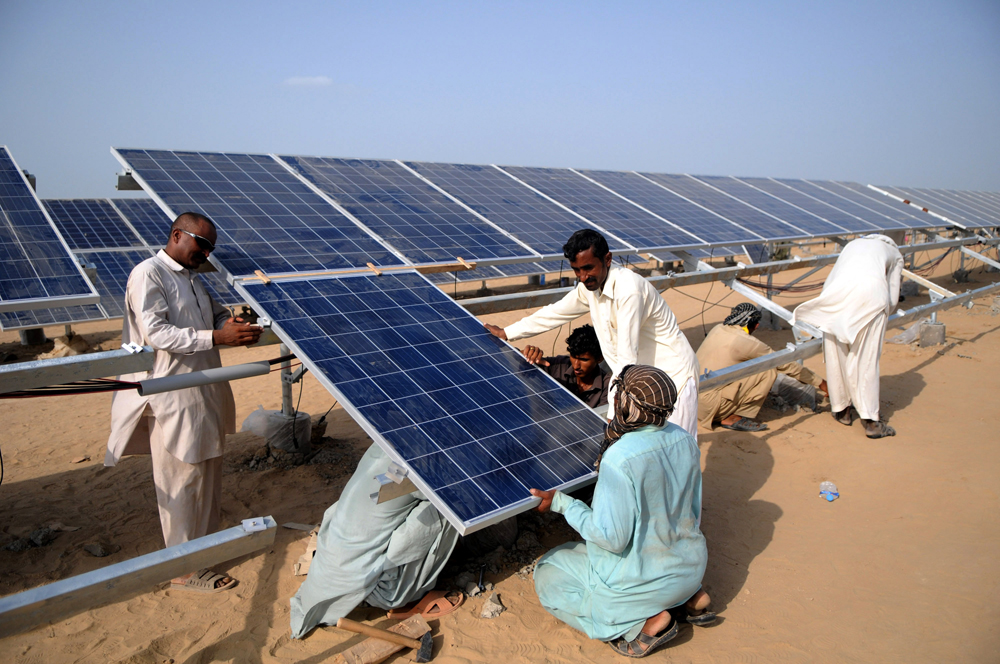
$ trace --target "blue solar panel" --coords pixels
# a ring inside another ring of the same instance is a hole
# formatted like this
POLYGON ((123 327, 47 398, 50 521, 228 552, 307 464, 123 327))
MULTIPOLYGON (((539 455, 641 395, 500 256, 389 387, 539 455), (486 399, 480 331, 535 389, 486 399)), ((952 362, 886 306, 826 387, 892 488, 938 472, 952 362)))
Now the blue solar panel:
POLYGON ((403 262, 268 155, 132 150, 116 150, 125 164, 174 212, 199 211, 215 221, 219 238, 213 257, 233 275, 251 275, 258 269, 270 274, 363 267, 369 262, 378 266, 399 265, 403 262))
POLYGON ((224 306, 232 306, 243 304, 244 300, 220 273, 216 272, 206 272, 198 275, 210 296, 218 303, 224 306))
POLYGON ((760 236, 736 225, 724 218, 694 203, 635 173, 614 171, 601 171, 585 170, 580 172, 586 176, 613 190, 661 217, 677 225, 706 243, 741 242, 763 239, 760 236))
POLYGON ((66 325, 84 322, 107 319, 105 313, 96 305, 78 306, 10 312, 0 312, 0 329, 7 331, 59 325, 66 325))
POLYGON ((594 223, 628 242, 640 250, 703 244, 700 239, 678 227, 671 225, 603 187, 568 169, 514 167, 504 166, 503 169, 594 223))
POLYGON ((753 187, 826 220, 850 233, 871 232, 880 228, 874 223, 867 221, 866 217, 880 221, 884 221, 880 215, 855 207, 853 214, 808 195, 802 191, 790 187, 787 182, 766 178, 739 178, 739 180, 753 187), (858 216, 864 213, 865 217, 858 216))
POLYGON ((856 229, 860 232, 874 232, 880 230, 897 228, 894 221, 872 206, 868 206, 827 190, 816 183, 799 179, 774 179, 774 181, 790 189, 863 220, 871 227, 856 229))
MULTIPOLYGON (((746 183, 736 178, 721 176, 693 176, 698 180, 727 194, 750 206, 779 219, 811 235, 818 236, 843 234, 847 229, 836 225, 825 219, 817 216, 808 211, 794 206, 746 183)), ((755 229, 760 215, 752 217, 740 217, 742 224, 755 229)))
POLYGON ((57 227, 71 249, 78 250, 143 246, 143 242, 128 226, 108 201, 104 199, 48 199, 43 202, 57 227))
POLYGON ((78 254, 85 263, 93 264, 96 268, 96 287, 101 296, 100 306, 106 313, 108 318, 117 318, 123 316, 124 306, 124 298, 128 277, 133 268, 141 262, 151 257, 152 253, 147 249, 142 250, 126 251, 82 252, 78 254))
POLYGON ((744 251, 749 259, 753 264, 757 264, 767 262, 770 260, 770 250, 766 244, 748 244, 743 246, 744 251))
POLYGON ((887 222, 880 227, 885 230, 898 230, 904 228, 915 228, 938 225, 934 219, 917 210, 912 212, 906 209, 906 205, 875 192, 868 194, 870 190, 855 183, 828 181, 807 181, 811 184, 886 216, 887 222), (923 215, 917 218, 914 213, 923 215))
MULTIPOLYGON (((562 253, 562 247, 575 231, 592 226, 492 166, 406 162, 406 164, 492 222, 542 254, 550 255, 562 253)), ((605 232, 610 248, 615 251, 629 248, 605 232)))
POLYGON ((79 301, 96 300, 96 294, 53 227, 13 159, 5 147, 0 147, 0 305, 17 305, 20 301, 60 299, 79 301))
POLYGON ((947 192, 935 190, 906 188, 880 187, 880 188, 908 201, 915 207, 928 210, 943 216, 953 222, 966 228, 977 227, 987 227, 997 225, 997 220, 984 215, 980 207, 957 201, 947 192))
POLYGON ((468 532, 511 513, 525 509, 530 500, 528 488, 567 488, 590 480, 603 433, 603 420, 538 368, 527 363, 520 353, 484 330, 484 325, 417 273, 401 273, 306 280, 276 280, 268 285, 244 281, 238 286, 254 308, 272 319, 276 332, 391 457, 411 468, 413 480, 460 531, 468 532))
POLYGON ((477 260, 530 256, 531 252, 496 228, 483 221, 396 162, 367 160, 281 156, 283 160, 386 242, 414 263, 451 262, 458 256, 466 260, 477 260))
POLYGON ((993 220, 993 225, 1000 225, 1000 200, 995 200, 989 197, 987 192, 971 191, 949 190, 947 192, 954 201, 963 203, 970 206, 976 206, 986 218, 993 220))
POLYGON ((156 202, 150 199, 112 199, 111 203, 121 212, 146 244, 151 247, 158 248, 166 244, 172 219, 163 211, 156 202))
POLYGON ((805 237, 808 233, 787 223, 774 218, 724 194, 689 175, 683 175, 652 173, 641 173, 646 177, 676 194, 683 197, 756 234, 765 239, 775 240, 805 237))

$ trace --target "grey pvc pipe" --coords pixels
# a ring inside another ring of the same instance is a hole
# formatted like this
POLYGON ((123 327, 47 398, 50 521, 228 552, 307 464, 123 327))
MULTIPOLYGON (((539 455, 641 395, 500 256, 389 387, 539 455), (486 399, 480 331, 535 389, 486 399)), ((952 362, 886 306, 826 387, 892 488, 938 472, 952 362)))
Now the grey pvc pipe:
POLYGON ((183 374, 162 377, 139 381, 138 391, 141 396, 145 396, 198 386, 269 374, 270 366, 267 361, 261 361, 183 374))

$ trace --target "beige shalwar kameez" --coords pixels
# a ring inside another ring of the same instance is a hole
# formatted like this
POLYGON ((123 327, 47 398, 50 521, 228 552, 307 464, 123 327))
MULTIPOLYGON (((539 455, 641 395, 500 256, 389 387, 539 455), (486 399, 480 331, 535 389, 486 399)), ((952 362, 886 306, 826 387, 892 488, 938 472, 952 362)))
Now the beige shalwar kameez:
MULTIPOLYGON (((123 455, 151 453, 156 493, 164 539, 168 547, 211 533, 218 528, 221 491, 221 459, 226 434, 235 432, 235 403, 228 383, 219 383, 142 397, 132 390, 115 393, 112 404, 112 425, 104 465, 113 467, 123 455)), ((153 371, 120 376, 120 380, 133 381, 194 372, 222 366, 218 349, 214 347, 212 330, 221 328, 231 314, 211 299, 198 277, 162 251, 136 266, 130 274, 126 291, 122 341, 152 346, 155 350, 153 371)))
MULTIPOLYGON (((674 382, 679 392, 674 411, 669 420, 693 435, 697 435, 698 390, 697 385, 699 371, 697 357, 678 325, 675 317, 664 299, 644 278, 632 271, 613 265, 602 289, 590 292, 582 282, 560 300, 505 328, 508 340, 512 341, 534 336, 568 323, 589 312, 599 341, 604 359, 612 370, 612 381, 625 366, 633 364, 653 366, 666 372, 674 382)), ((609 393, 609 402, 613 402, 613 393, 609 393)))
POLYGON ((824 357, 827 369, 827 381, 832 411, 839 412, 853 405, 862 419, 875 421, 879 420, 879 362, 887 318, 898 303, 903 259, 895 243, 887 236, 874 234, 854 240, 845 246, 828 277, 819 296, 798 306, 794 311, 792 322, 802 321, 814 325, 824 332, 824 357))
MULTIPOLYGON (((793 360, 788 363, 716 388, 704 391, 699 396, 699 424, 703 429, 712 430, 714 424, 734 415, 752 419, 756 417, 778 373, 786 374, 800 381, 818 387, 822 382, 821 378, 793 360)), ((699 366, 711 371, 717 371, 774 352, 767 344, 755 338, 742 328, 735 325, 719 324, 711 330, 697 351, 699 366)))

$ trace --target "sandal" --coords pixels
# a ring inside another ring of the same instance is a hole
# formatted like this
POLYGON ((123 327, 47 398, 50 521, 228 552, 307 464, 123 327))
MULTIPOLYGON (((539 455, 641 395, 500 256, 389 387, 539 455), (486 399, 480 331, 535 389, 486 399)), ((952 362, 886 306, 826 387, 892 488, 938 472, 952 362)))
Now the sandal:
POLYGON ((845 410, 837 412, 833 412, 832 415, 835 420, 840 423, 847 426, 851 426, 855 418, 856 412, 852 406, 848 406, 845 410))
POLYGON ((760 432, 768 429, 768 425, 745 417, 742 417, 732 424, 729 425, 719 422, 718 426, 726 429, 743 432, 760 432))
POLYGON ((672 616, 675 620, 702 627, 715 623, 717 619, 717 614, 711 611, 703 610, 698 613, 692 613, 683 605, 670 610, 672 616))
POLYGON ((877 439, 896 435, 896 430, 881 420, 874 424, 870 429, 866 423, 865 428, 866 436, 871 439, 877 439))
POLYGON ((633 641, 626 641, 624 637, 620 637, 608 643, 616 653, 629 658, 641 658, 650 654, 655 650, 677 636, 679 632, 678 620, 672 619, 670 624, 661 632, 653 637, 641 632, 633 641))
POLYGON ((430 591, 425 596, 415 603, 396 609, 389 610, 387 617, 402 620, 420 614, 427 619, 434 619, 451 613, 461 606, 465 598, 462 592, 430 591))
POLYGON ((224 591, 236 586, 238 582, 234 579, 205 568, 200 570, 181 583, 171 581, 170 589, 178 589, 201 593, 216 593, 224 591), (216 583, 226 578, 230 578, 228 582, 220 586, 216 587, 216 583))

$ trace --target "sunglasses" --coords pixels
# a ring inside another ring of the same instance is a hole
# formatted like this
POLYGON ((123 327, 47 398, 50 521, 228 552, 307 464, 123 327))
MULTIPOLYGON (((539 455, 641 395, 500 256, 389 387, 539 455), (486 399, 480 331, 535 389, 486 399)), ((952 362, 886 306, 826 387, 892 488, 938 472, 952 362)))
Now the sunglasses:
POLYGON ((200 249, 209 253, 215 250, 215 245, 206 238, 183 229, 177 229, 195 239, 196 242, 200 249))

